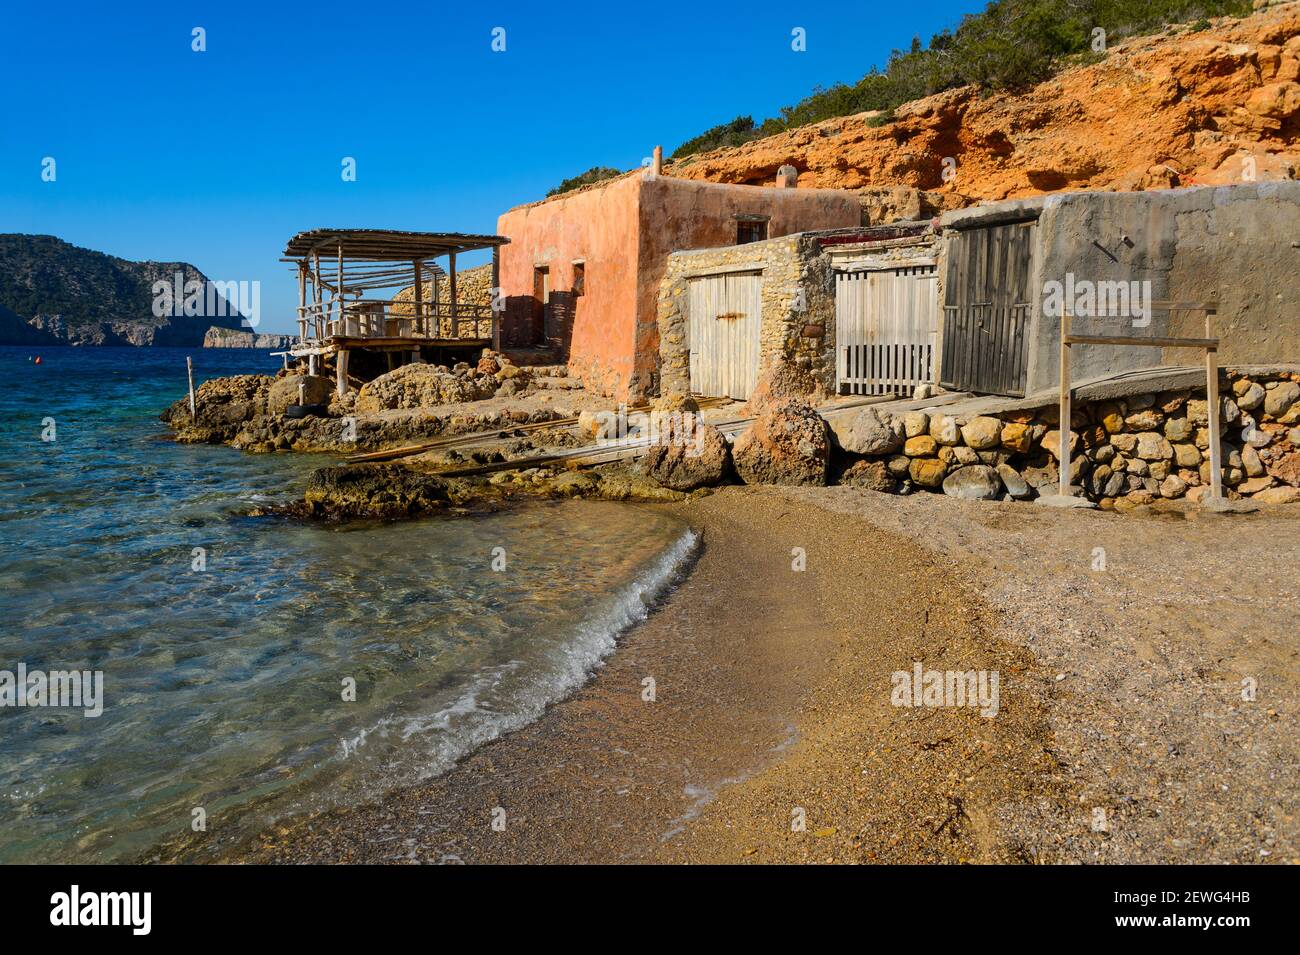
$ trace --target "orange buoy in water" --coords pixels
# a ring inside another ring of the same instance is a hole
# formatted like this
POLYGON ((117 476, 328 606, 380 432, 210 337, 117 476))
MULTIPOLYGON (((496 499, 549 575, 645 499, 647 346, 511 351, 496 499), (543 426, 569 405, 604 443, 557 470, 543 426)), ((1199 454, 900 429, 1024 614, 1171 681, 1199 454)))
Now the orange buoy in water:
POLYGON ((34 363, 37 364, 41 364, 42 360, 40 356, 36 356, 34 359, 34 363))

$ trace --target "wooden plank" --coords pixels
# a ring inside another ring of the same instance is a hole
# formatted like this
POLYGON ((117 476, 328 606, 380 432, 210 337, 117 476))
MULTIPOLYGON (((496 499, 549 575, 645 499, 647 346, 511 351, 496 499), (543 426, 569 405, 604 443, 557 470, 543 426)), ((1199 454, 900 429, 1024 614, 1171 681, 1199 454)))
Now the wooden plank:
POLYGON ((1069 341, 1070 311, 1067 307, 1062 310, 1062 333, 1060 349, 1060 396, 1058 436, 1059 494, 1064 497, 1071 496, 1070 474, 1071 466, 1070 436, 1072 415, 1070 385, 1070 351, 1071 345, 1069 341))
POLYGON ((1122 336, 1072 335, 1068 336, 1067 344, 1092 344, 1138 346, 1173 347, 1217 348, 1219 340, 1215 338, 1191 338, 1161 337, 1147 338, 1122 336))

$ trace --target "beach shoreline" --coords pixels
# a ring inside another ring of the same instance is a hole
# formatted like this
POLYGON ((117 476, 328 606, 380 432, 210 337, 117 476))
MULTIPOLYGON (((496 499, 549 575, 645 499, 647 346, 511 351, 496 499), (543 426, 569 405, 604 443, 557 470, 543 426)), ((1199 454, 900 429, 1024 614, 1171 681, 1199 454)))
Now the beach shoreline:
POLYGON ((1133 535, 1133 517, 917 495, 903 499, 854 489, 729 488, 667 507, 700 532, 703 544, 689 573, 578 690, 530 724, 479 748, 438 779, 392 791, 373 803, 284 820, 252 839, 172 860, 266 863, 999 862, 1175 861, 1192 847, 1207 861, 1286 862, 1296 834, 1295 795, 1286 788, 1300 756, 1286 729, 1300 701, 1296 656, 1279 613, 1246 640, 1216 636, 1217 606, 1275 588, 1283 578, 1214 579, 1216 565, 1237 562, 1264 533, 1276 540, 1278 574, 1300 553, 1300 521, 1284 508, 1250 516, 1168 515, 1143 518, 1143 534, 1133 535), (927 670, 998 672, 1001 698, 992 717, 971 706, 893 706, 890 676, 918 664, 927 670), (1190 568, 1203 568, 1221 591, 1208 608, 1198 591, 1166 592, 1190 568), (1237 704, 1238 671, 1254 673, 1270 687, 1260 706, 1237 704), (1097 545, 1111 550, 1112 572, 1099 575, 1089 563, 1097 545), (1160 570, 1130 563, 1144 550, 1160 570), (1166 603, 1135 609, 1156 591, 1166 603), (1177 619, 1187 639, 1170 640, 1177 619))

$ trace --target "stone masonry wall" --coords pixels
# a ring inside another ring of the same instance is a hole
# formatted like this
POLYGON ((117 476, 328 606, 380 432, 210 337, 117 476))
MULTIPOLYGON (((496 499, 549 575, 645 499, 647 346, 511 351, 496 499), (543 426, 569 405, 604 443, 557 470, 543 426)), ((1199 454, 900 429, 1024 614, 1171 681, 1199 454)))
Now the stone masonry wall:
POLYGON ((781 363, 788 363, 811 375, 828 396, 834 392, 834 289, 829 257, 823 255, 816 241, 804 235, 792 235, 743 245, 671 254, 657 300, 661 355, 660 394, 685 394, 690 392, 688 322, 690 278, 751 268, 762 270, 759 377, 781 363))
MULTIPOLYGON (((1061 434, 1057 404, 984 416, 950 416, 940 408, 862 423, 854 415, 830 424, 840 448, 893 446, 888 452, 866 455, 842 451, 837 471, 839 482, 891 493, 927 489, 962 497, 985 499, 1026 499, 1056 493, 1061 434)), ((1200 499, 1210 484, 1208 415, 1203 388, 1132 395, 1120 400, 1078 403, 1071 411, 1072 484, 1103 509, 1127 510, 1163 499, 1200 499)), ((1231 500, 1250 498, 1267 504, 1300 502, 1300 372, 1254 374, 1221 371, 1221 445, 1225 496, 1231 500)))

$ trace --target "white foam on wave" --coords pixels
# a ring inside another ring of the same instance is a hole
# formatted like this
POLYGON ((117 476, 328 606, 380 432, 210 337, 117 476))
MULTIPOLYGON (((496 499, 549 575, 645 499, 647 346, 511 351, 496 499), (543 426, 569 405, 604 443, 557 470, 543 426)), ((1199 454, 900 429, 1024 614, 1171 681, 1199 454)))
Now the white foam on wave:
POLYGON ((578 623, 570 638, 558 642, 548 655, 544 665, 527 669, 519 659, 478 672, 452 702, 428 714, 384 718, 342 742, 341 757, 357 756, 369 736, 396 734, 404 744, 390 767, 398 778, 387 778, 390 785, 423 781, 441 775, 474 749, 540 718, 546 707, 576 691, 614 650, 620 635, 647 618, 652 604, 668 590, 696 555, 700 534, 688 528, 635 578, 627 583, 593 616, 578 623), (410 745, 422 748, 413 780, 410 776, 410 745), (500 695, 512 705, 496 709, 484 701, 500 695))

